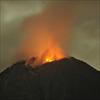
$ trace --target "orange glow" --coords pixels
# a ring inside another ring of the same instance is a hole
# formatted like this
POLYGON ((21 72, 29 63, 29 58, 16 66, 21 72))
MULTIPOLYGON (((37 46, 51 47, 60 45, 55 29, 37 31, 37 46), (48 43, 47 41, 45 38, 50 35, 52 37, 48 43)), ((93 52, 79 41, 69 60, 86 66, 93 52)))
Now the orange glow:
POLYGON ((36 44, 34 46, 34 42, 33 42, 29 40, 35 40, 31 38, 34 38, 31 36, 32 37, 28 39, 25 40, 27 41, 25 41, 23 46, 22 51, 26 56, 26 61, 27 61, 26 63, 34 67, 38 65, 39 65, 51 62, 62 59, 69 56, 67 55, 69 54, 65 54, 65 53, 61 47, 59 46, 60 44, 57 39, 54 39, 56 38, 52 35, 51 37, 50 35, 46 36, 45 33, 43 36, 43 33, 41 37, 42 38, 38 37, 37 41, 35 41, 36 44), (36 58, 35 61, 32 62, 31 59, 34 57, 36 58), (31 61, 31 64, 30 62, 31 61))
POLYGON ((55 55, 56 50, 55 52, 49 49, 45 51, 41 57, 42 64, 43 63, 52 62, 52 61, 57 60, 56 53, 55 55))
MULTIPOLYGON (((52 62, 58 60, 63 59, 65 56, 68 57, 68 55, 65 55, 65 54, 61 48, 60 46, 59 48, 59 43, 57 43, 57 42, 53 37, 51 40, 51 37, 48 41, 48 44, 46 41, 47 45, 46 45, 44 50, 40 51, 40 54, 38 54, 35 60, 35 61, 32 62, 32 56, 31 59, 28 60, 27 63, 28 64, 34 67, 35 66, 43 64, 52 62)), ((33 57, 33 54, 32 55, 33 57)))
POLYGON ((50 58, 46 58, 45 61, 46 62, 51 62, 55 60, 56 59, 52 58, 48 57, 50 58))
POLYGON ((51 62, 57 60, 59 60, 65 57, 65 55, 63 51, 54 40, 51 44, 51 45, 48 46, 50 47, 46 49, 40 56, 40 62, 43 63, 51 62))

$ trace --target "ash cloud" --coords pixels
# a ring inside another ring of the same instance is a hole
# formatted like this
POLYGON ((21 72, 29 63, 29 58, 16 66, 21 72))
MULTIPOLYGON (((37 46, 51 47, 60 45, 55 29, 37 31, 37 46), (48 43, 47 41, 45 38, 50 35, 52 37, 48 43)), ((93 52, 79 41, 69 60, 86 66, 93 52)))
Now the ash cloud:
MULTIPOLYGON (((3 69, 10 64, 12 64, 14 61, 14 57, 18 51, 19 49, 19 47, 23 41, 29 33, 27 30, 27 32, 23 30, 22 24, 23 22, 27 23, 23 20, 25 20, 31 17, 31 21, 33 21, 34 25, 32 23, 32 26, 30 28, 32 27, 32 31, 30 31, 30 33, 36 29, 35 27, 40 24, 42 26, 42 30, 44 27, 48 27, 49 32, 51 29, 53 34, 58 37, 56 38, 63 43, 61 43, 62 48, 67 52, 67 34, 65 33, 71 33, 66 31, 71 31, 73 37, 72 42, 73 40, 72 44, 71 55, 79 58, 87 62, 95 67, 96 69, 100 69, 100 65, 99 58, 100 60, 99 52, 100 48, 99 43, 100 45, 100 39, 99 37, 100 33, 99 29, 99 25, 98 21, 100 16, 99 15, 99 9, 100 3, 98 0, 94 0, 88 1, 80 0, 80 2, 75 2, 76 6, 77 4, 75 15, 74 17, 77 17, 72 28, 68 22, 69 21, 70 21, 71 25, 73 24, 73 18, 72 22, 66 17, 70 17, 71 18, 70 13, 67 9, 68 6, 66 6, 68 3, 64 1, 50 1, 46 2, 42 0, 42 1, 35 0, 23 1, 25 0, 20 1, 14 0, 2 0, 0 1, 1 5, 1 17, 0 21, 1 23, 0 28, 1 26, 0 43, 1 47, 0 48, 0 69, 3 69), (45 25, 42 25, 38 19, 43 19, 45 25), (56 8, 57 12, 55 14, 55 10, 56 8), (45 17, 48 16, 50 17, 45 17), (68 27, 67 25, 68 23, 68 27)), ((70 9, 70 11, 71 11, 73 7, 71 4, 70 9)), ((47 29, 45 32, 48 32, 47 29)), ((43 33, 44 34, 44 30, 43 33)))

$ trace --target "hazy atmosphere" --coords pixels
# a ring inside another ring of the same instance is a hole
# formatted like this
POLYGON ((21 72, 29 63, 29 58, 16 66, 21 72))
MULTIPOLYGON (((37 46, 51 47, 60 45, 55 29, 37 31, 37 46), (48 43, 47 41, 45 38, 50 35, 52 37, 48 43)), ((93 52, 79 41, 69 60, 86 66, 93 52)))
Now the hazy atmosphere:
MULTIPOLYGON (((34 41, 37 36, 43 39, 44 41, 45 36, 48 35, 47 33, 53 34, 57 39, 59 41, 62 48, 67 54, 67 52, 71 53, 69 55, 84 61, 86 62, 98 70, 100 70, 100 22, 99 24, 100 13, 99 8, 100 10, 100 1, 98 0, 79 0, 73 1, 69 0, 1 0, 0 3, 0 54, 0 71, 5 69, 18 60, 18 58, 16 61, 16 57, 23 43, 23 49, 27 44, 31 50, 36 49, 36 43, 34 41), (71 43, 68 43, 68 37, 71 33, 70 38, 71 43), (25 40, 26 42, 26 38, 28 44, 24 43, 25 40), (69 47, 67 46, 70 45, 69 47)), ((32 57, 35 54, 33 53, 32 57)), ((37 43, 39 44, 43 45, 39 43, 37 43)))

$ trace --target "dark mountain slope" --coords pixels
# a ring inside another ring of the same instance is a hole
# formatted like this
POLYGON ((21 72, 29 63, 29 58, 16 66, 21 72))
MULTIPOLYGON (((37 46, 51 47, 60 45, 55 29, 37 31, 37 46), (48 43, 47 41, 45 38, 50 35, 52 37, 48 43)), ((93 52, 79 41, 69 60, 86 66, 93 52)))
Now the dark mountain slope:
POLYGON ((81 61, 74 58, 65 59, 67 58, 61 60, 48 63, 42 65, 37 68, 33 69, 29 66, 25 66, 25 62, 19 62, 13 65, 9 68, 4 71, 0 74, 0 100, 100 100, 100 72, 96 70, 89 65, 81 61))

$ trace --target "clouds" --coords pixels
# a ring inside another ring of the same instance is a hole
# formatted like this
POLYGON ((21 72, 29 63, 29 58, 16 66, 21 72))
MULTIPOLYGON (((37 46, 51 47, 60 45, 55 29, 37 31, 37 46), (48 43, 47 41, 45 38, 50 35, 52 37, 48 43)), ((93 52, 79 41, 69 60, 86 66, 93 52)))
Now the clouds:
MULTIPOLYGON (((52 1, 47 2, 38 0, 19 1, 17 0, 2 0, 1 5, 1 24, 0 43, 1 47, 0 48, 0 65, 2 66, 1 68, 2 70, 3 66, 5 67, 13 62, 13 56, 15 55, 20 43, 22 42, 27 33, 21 30, 21 25, 24 20, 28 17, 33 16, 33 23, 35 22, 37 18, 35 18, 39 15, 42 15, 43 12, 47 10, 48 7, 48 10, 50 5, 51 12, 49 13, 45 13, 50 16, 51 16, 52 20, 48 20, 50 18, 48 17, 44 17, 47 18, 46 22, 48 21, 49 25, 55 24, 54 27, 50 27, 50 29, 55 30, 56 34, 61 33, 59 29, 61 29, 60 27, 57 32, 56 27, 57 26, 62 27, 58 24, 60 23, 53 23, 53 20, 58 20, 57 22, 61 21, 62 25, 68 20, 63 20, 61 19, 66 19, 68 13, 65 12, 67 12, 66 8, 65 10, 66 6, 65 0, 62 2, 63 1, 59 1, 60 3, 52 1), (58 13, 56 13, 52 14, 52 13, 54 10, 53 6, 54 7, 60 4, 61 4, 61 2, 65 5, 65 8, 62 10, 58 8, 58 13), (54 15, 57 16, 59 15, 59 17, 55 17, 54 19, 54 15), (49 6, 47 6, 48 4, 49 4, 49 6)), ((99 14, 98 7, 100 6, 100 2, 91 0, 92 1, 81 1, 76 3, 78 3, 77 8, 75 15, 77 18, 76 22, 74 24, 74 29, 72 33, 73 33, 73 38, 74 38, 72 46, 71 55, 75 55, 77 57, 86 61, 95 66, 96 66, 96 68, 100 69, 99 64, 100 66, 99 57, 99 47, 98 45, 100 44, 99 40, 99 36, 100 32, 99 31, 99 27, 98 18, 100 17, 99 14), (95 60, 94 58, 95 56, 95 60)), ((63 38, 60 39, 64 41, 63 46, 64 49, 67 50, 66 43, 65 44, 66 38, 61 37, 63 38)), ((67 28, 68 27, 64 28, 67 29, 67 28)), ((60 37, 60 35, 57 36, 60 37)))

